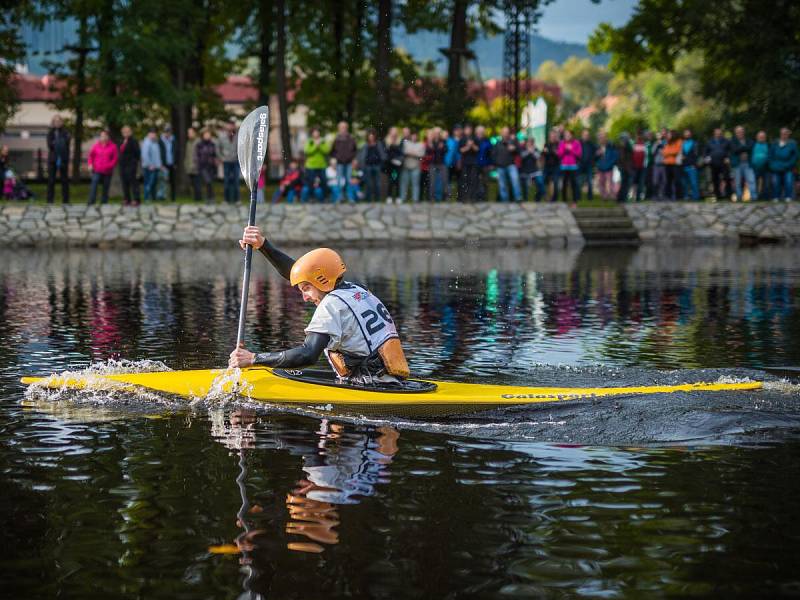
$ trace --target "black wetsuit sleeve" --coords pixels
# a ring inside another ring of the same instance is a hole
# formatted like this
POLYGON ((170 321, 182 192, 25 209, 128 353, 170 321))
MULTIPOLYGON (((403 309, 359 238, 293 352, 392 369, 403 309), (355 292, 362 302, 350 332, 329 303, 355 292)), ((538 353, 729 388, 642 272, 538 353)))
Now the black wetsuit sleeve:
POLYGON ((260 353, 255 355, 254 364, 264 365, 272 367, 289 368, 306 367, 314 364, 319 358, 330 341, 330 335, 314 332, 309 332, 306 336, 304 343, 300 346, 286 351, 260 353))
POLYGON ((290 272, 295 260, 290 257, 272 245, 269 241, 265 240, 264 244, 259 248, 259 252, 266 257, 282 277, 289 281, 290 278, 290 272))

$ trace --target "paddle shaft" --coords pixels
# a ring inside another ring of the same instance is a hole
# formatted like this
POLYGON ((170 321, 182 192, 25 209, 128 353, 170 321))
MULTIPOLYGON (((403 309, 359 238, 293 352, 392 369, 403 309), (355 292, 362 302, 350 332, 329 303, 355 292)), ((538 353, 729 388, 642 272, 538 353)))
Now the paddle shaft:
MULTIPOLYGON (((249 286, 253 249, 251 245, 247 245, 245 251, 243 280, 242 287, 238 329, 236 346, 237 348, 243 343, 247 307, 249 292, 249 286)), ((256 189, 251 189, 250 196, 250 206, 248 226, 255 226, 256 208, 256 189)))

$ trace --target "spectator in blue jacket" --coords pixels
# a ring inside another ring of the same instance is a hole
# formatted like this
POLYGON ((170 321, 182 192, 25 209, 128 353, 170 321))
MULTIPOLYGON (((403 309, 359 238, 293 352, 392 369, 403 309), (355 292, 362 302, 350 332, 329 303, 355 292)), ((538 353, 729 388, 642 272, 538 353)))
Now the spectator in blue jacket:
POLYGON ((158 136, 155 128, 151 128, 141 146, 141 166, 143 174, 144 184, 144 200, 156 200, 156 190, 159 174, 163 167, 158 136))
POLYGON ((769 161, 771 149, 767 139, 766 131, 762 130, 757 133, 755 142, 753 145, 751 156, 751 163, 754 171, 758 200, 765 200, 769 199, 771 194, 771 187, 772 183, 769 171, 769 161))
MULTIPOLYGON (((445 164, 450 170, 457 168, 460 158, 460 154, 458 149, 460 141, 462 137, 463 131, 461 125, 455 125, 451 136, 446 139, 447 150, 445 156, 445 164)), ((452 170, 451 173, 451 182, 453 178, 452 170)))
POLYGON ((743 126, 737 126, 734 131, 734 137, 731 141, 731 150, 730 161, 734 179, 734 184, 737 200, 741 202, 743 199, 743 179, 746 183, 750 194, 751 199, 755 200, 757 196, 755 174, 751 162, 751 156, 753 149, 753 141, 746 139, 745 130, 743 126))
POLYGON ((785 127, 780 130, 780 138, 772 146, 769 161, 769 169, 773 175, 773 200, 783 199, 788 202, 794 199, 794 177, 793 170, 798 160, 798 150, 796 142, 790 138, 791 131, 785 127))

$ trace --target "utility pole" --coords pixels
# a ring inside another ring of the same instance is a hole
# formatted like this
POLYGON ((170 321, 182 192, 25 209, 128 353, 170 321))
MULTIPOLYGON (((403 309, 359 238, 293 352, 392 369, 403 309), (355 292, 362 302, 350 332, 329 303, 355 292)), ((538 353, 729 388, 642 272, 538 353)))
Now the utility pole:
POLYGON ((523 0, 506 0, 505 6, 506 26, 504 41, 503 72, 503 92, 507 102, 507 108, 505 118, 507 125, 516 132, 520 125, 520 102, 530 89, 528 81, 531 76, 531 52, 530 43, 531 29, 534 18, 534 10, 530 3, 523 0))

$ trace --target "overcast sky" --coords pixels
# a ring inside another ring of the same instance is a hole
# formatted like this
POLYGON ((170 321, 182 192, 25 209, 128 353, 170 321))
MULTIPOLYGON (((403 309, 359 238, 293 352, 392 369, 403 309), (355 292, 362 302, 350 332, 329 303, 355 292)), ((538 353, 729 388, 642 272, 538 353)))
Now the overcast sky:
POLYGON ((537 26, 538 34, 556 41, 565 41, 586 44, 589 36, 600 22, 606 21, 618 26, 625 23, 633 12, 633 8, 637 5, 637 0, 602 0, 599 4, 595 4, 589 0, 557 0, 543 9, 543 15, 537 26))

